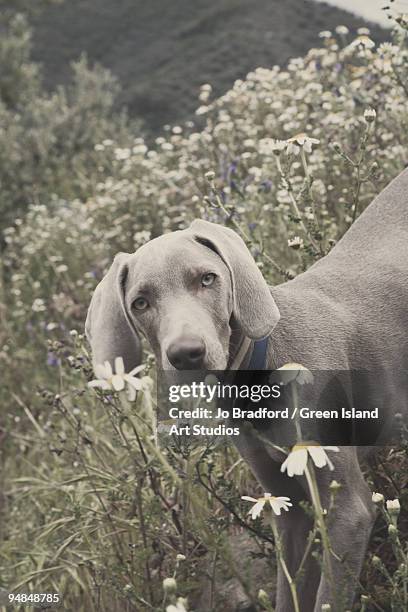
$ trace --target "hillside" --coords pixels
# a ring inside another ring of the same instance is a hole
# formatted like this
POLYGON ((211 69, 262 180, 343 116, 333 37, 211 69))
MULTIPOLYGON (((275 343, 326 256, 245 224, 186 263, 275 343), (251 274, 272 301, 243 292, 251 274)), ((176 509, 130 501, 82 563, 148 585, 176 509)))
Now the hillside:
MULTIPOLYGON (((120 78, 123 90, 121 102, 127 105, 132 114, 142 116, 149 128, 156 130, 165 123, 181 121, 189 117, 197 106, 197 95, 200 84, 210 82, 217 93, 222 93, 238 78, 242 77, 254 67, 285 63, 291 57, 301 55, 318 42, 318 31, 334 28, 337 24, 346 24, 352 31, 363 24, 363 20, 334 7, 305 0, 207 0, 175 0, 171 2, 163 0, 70 0, 62 5, 47 8, 38 20, 34 40, 34 58, 44 63, 46 84, 50 88, 69 79, 69 63, 84 51, 92 61, 100 62, 120 78)), ((377 26, 372 26, 372 36, 378 40, 388 36, 377 26)))

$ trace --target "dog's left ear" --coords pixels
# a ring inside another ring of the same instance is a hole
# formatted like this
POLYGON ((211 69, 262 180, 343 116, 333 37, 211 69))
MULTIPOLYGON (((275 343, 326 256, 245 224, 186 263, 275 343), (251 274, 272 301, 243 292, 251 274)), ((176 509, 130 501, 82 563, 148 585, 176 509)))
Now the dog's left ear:
POLYGON ((216 224, 201 220, 195 220, 187 231, 192 232, 195 240, 214 251, 220 256, 229 270, 231 279, 233 303, 233 314, 247 336, 253 339, 260 339, 268 336, 279 321, 280 313, 265 280, 243 240, 232 230, 216 224))
POLYGON ((136 366, 140 364, 142 353, 140 340, 127 313, 124 302, 124 290, 128 269, 128 260, 132 255, 120 252, 115 258, 108 272, 96 288, 92 297, 85 324, 85 332, 92 349, 93 365, 102 364, 107 361, 113 366, 116 357, 122 357, 124 361, 125 371, 128 372, 136 366))

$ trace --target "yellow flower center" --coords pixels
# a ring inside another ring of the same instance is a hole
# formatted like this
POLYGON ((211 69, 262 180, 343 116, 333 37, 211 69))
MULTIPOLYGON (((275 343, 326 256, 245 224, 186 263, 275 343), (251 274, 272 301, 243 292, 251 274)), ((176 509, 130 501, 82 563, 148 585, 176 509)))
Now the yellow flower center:
POLYGON ((297 139, 301 139, 302 140, 307 137, 306 133, 300 133, 288 139, 290 143, 291 142, 295 142, 299 140, 297 139))
POLYGON ((293 446, 291 450, 291 452, 293 452, 297 450, 306 449, 307 449, 307 447, 313 446, 317 447, 321 446, 320 444, 314 441, 304 441, 293 446))

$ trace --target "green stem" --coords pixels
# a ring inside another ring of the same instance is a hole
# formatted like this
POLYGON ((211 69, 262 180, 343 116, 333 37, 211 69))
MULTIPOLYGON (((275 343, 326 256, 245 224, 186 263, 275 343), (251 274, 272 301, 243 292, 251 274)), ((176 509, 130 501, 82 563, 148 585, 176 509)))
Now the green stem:
POLYGON ((295 581, 293 579, 288 569, 284 558, 280 536, 278 532, 276 521, 272 510, 268 511, 269 516, 269 520, 274 536, 275 542, 275 546, 277 558, 282 568, 282 570, 288 582, 293 602, 295 612, 300 612, 300 610, 295 581))
POLYGON ((303 147, 301 147, 301 153, 300 151, 301 160, 305 176, 307 183, 310 199, 312 206, 312 210, 314 218, 316 225, 318 224, 317 222, 315 202, 313 197, 312 188, 312 179, 308 167, 306 155, 303 147))
POLYGON ((315 474, 314 470, 312 465, 308 465, 305 470, 305 474, 307 481, 313 505, 315 510, 317 522, 321 536, 324 554, 326 561, 327 570, 332 591, 333 601, 336 601, 335 583, 331 561, 331 556, 334 555, 331 545, 327 528, 325 521, 315 474))
POLYGON ((316 525, 308 534, 307 544, 303 555, 295 576, 295 582, 301 577, 303 569, 306 563, 311 551, 316 534, 317 530, 316 525))
POLYGON ((360 143, 359 157, 355 166, 357 170, 356 188, 353 200, 352 209, 352 223, 354 223, 356 219, 357 215, 361 189, 362 182, 363 182, 361 174, 362 166, 365 159, 366 151, 366 146, 371 129, 372 122, 367 124, 362 137, 360 143))
POLYGON ((286 184, 287 189, 295 216, 296 216, 299 221, 301 227, 306 236, 314 248, 319 252, 319 246, 314 239, 310 233, 303 220, 302 215, 298 206, 295 198, 293 192, 293 188, 289 178, 284 172, 278 156, 276 158, 278 170, 282 179, 286 184))
POLYGON ((296 381, 292 381, 291 384, 292 393, 293 407, 297 409, 295 420, 294 418, 296 432, 296 436, 297 442, 301 442, 302 440, 302 435, 300 423, 298 413, 299 403, 299 399, 297 385, 296 381))

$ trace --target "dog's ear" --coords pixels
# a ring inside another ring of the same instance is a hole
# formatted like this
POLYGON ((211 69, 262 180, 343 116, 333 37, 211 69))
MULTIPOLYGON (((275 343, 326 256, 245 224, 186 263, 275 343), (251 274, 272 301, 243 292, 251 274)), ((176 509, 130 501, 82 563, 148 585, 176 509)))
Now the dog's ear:
POLYGON ((115 258, 108 272, 95 289, 88 311, 85 326, 85 332, 91 346, 94 366, 108 361, 113 365, 114 359, 119 356, 123 358, 126 372, 140 364, 142 351, 140 341, 135 329, 127 313, 124 302, 124 290, 128 269, 127 262, 131 255, 124 253, 119 253, 115 258))
POLYGON ((268 336, 279 321, 280 316, 279 311, 267 284, 253 258, 242 239, 232 230, 216 224, 201 220, 196 220, 191 225, 188 231, 192 232, 195 240, 216 252, 224 262, 229 270, 231 279, 233 304, 233 314, 247 336, 253 339, 260 339, 268 336))

